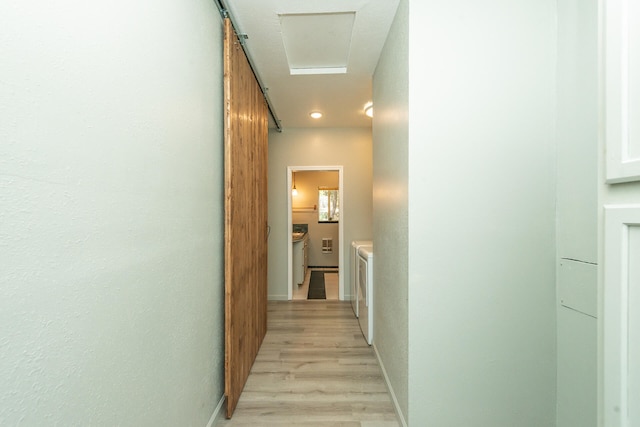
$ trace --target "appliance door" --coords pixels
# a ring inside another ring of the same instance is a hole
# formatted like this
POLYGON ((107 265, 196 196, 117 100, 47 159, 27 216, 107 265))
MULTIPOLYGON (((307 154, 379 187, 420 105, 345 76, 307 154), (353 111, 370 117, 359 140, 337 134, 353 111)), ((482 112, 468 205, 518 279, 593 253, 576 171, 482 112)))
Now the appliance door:
POLYGON ((358 258, 358 251, 359 245, 357 241, 352 242, 351 259, 351 267, 350 290, 350 301, 356 318, 359 317, 358 296, 358 264, 357 266, 358 258))
POLYGON ((358 256, 358 300, 359 316, 358 318, 362 332, 368 344, 370 344, 369 331, 369 307, 367 299, 368 289, 367 290, 368 272, 367 259, 360 256, 358 256))
POLYGON ((359 253, 359 249, 364 246, 372 246, 373 244, 372 240, 354 240, 351 244, 352 248, 351 253, 351 260, 350 267, 351 265, 350 284, 351 296, 350 301, 356 317, 360 317, 358 301, 359 299, 359 275, 358 277, 359 270, 358 263, 359 253))

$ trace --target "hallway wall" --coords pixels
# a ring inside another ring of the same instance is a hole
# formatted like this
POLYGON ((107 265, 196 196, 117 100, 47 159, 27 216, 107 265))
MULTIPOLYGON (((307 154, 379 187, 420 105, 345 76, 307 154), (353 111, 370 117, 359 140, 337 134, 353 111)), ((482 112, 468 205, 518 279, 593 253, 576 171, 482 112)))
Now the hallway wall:
POLYGON ((456 0, 447 2, 411 0, 410 4, 409 71, 409 319, 409 425, 531 427, 555 425, 556 382, 555 305, 555 134, 556 1, 550 0, 529 0, 516 2, 456 0))
POLYGON ((409 425, 531 427, 555 425, 556 382, 555 307, 555 133, 556 2, 552 0, 529 0, 516 2, 457 0, 447 2, 410 0, 409 23, 409 313, 409 425))
MULTIPOLYGON (((393 182, 397 201, 384 201, 384 215, 378 216, 378 187, 376 183, 374 234, 377 253, 385 252, 385 267, 376 266, 377 273, 395 263, 407 262, 408 274, 406 285, 383 274, 376 279, 375 289, 406 286, 407 320, 406 339, 381 357, 385 367, 397 363, 395 385, 401 394, 407 383, 408 409, 405 418, 409 425, 523 427, 555 426, 556 381, 555 310, 555 63, 557 42, 555 1, 528 0, 519 2, 458 0, 447 2, 426 0, 403 0, 400 5, 392 35, 385 45, 383 75, 376 71, 374 88, 393 87, 386 95, 374 96, 374 182, 393 182), (388 173, 391 163, 377 157, 394 138, 399 151, 406 150, 408 173, 406 192, 402 172, 388 173), (402 227, 405 205, 407 214, 406 251, 390 250, 392 234, 402 227), (406 102, 408 106, 408 136, 404 139, 406 102), (408 97, 401 82, 408 75, 408 97), (402 361, 407 350, 406 381, 402 361)), ((374 342, 384 341, 389 349, 391 329, 376 327, 374 342)), ((404 311, 400 310, 395 325, 402 329, 404 311)))
MULTIPOLYGON (((287 276, 287 245, 291 237, 287 222, 287 194, 290 190, 287 186, 287 166, 344 166, 343 212, 344 230, 344 242, 348 244, 345 250, 349 249, 351 240, 371 239, 372 233, 372 187, 371 180, 372 173, 371 128, 287 128, 281 133, 271 130, 269 134, 269 191, 268 198, 270 231, 268 265, 269 299, 278 300, 287 300, 288 281, 287 276)), ((344 258, 344 268, 341 272, 345 278, 345 299, 349 296, 349 277, 351 269, 347 251, 344 258)))
POLYGON ((409 6, 407 1, 400 1, 392 26, 375 71, 373 83, 373 95, 375 110, 373 121, 373 190, 374 268, 374 347, 384 368, 393 395, 402 417, 406 420, 408 416, 408 353, 409 349, 408 334, 408 266, 409 262, 408 197, 409 185, 408 128, 408 110, 409 94, 408 90, 409 44, 408 36, 409 6))
POLYGON ((212 1, 196 0, 86 2, 77 0, 47 1, 0 2, 0 112, 0 313, 0 425, 206 425, 223 392, 223 266, 222 29, 218 11, 212 1))

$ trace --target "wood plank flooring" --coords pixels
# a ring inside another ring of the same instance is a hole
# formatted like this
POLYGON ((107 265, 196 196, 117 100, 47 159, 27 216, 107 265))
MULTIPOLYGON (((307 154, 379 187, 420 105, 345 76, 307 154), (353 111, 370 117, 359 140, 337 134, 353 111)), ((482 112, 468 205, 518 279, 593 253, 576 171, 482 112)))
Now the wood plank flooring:
POLYGON ((393 427, 399 425, 379 366, 372 348, 367 345, 363 338, 349 302, 333 301, 299 301, 295 302, 268 302, 268 330, 232 419, 219 422, 218 426, 292 426, 393 427))

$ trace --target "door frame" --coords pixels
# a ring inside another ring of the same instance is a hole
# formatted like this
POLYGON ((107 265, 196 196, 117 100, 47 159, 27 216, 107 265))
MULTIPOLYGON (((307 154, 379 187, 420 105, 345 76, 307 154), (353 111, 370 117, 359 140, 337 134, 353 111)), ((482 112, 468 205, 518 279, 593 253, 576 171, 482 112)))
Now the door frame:
POLYGON ((292 261, 293 247, 291 235, 292 231, 292 195, 291 193, 293 172, 314 171, 337 171, 339 175, 339 189, 340 219, 338 223, 339 227, 339 242, 338 246, 339 254, 338 258, 339 278, 339 300, 344 301, 344 217, 346 211, 343 196, 344 192, 343 169, 343 165, 335 165, 333 166, 287 166, 286 195, 287 193, 287 227, 286 231, 287 247, 287 278, 288 300, 293 300, 293 263, 292 261))

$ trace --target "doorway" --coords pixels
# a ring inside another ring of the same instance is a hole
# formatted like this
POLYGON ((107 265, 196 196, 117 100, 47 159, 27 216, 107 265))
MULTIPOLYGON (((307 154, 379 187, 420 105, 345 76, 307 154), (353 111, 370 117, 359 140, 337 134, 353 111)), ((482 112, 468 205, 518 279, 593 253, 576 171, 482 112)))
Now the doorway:
MULTIPOLYGON (((294 244, 290 234, 293 232, 294 204, 292 193, 295 178, 299 173, 312 172, 337 172, 338 178, 337 193, 337 201, 340 213, 340 217, 344 218, 345 207, 343 197, 343 166, 287 166, 287 220, 289 237, 287 235, 288 245, 287 259, 288 265, 288 300, 293 300, 294 286, 298 286, 294 282, 294 244)), ((337 223, 338 228, 337 233, 337 245, 333 245, 331 241, 326 242, 327 237, 321 235, 309 236, 314 240, 312 244, 316 250, 329 249, 332 251, 337 249, 338 285, 338 300, 344 300, 344 249, 344 220, 338 220, 337 223), (331 244, 331 248, 326 247, 331 244)), ((311 224, 316 226, 324 222, 333 222, 331 221, 320 221, 318 217, 320 205, 316 195, 313 199, 314 203, 309 202, 310 198, 307 196, 307 202, 303 206, 297 205, 300 211, 307 214, 308 217, 316 222, 311 224)), ((313 257, 311 265, 313 267, 313 257)))

